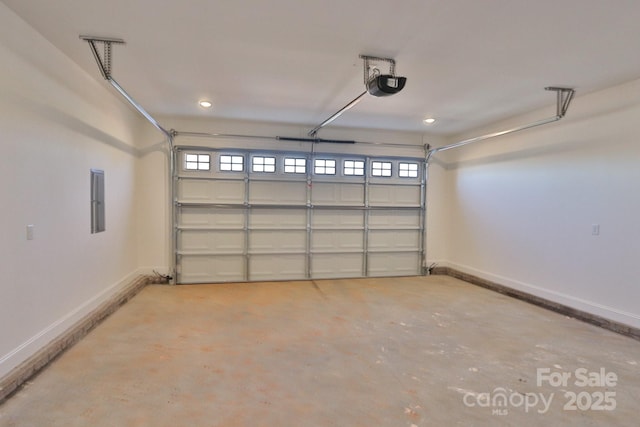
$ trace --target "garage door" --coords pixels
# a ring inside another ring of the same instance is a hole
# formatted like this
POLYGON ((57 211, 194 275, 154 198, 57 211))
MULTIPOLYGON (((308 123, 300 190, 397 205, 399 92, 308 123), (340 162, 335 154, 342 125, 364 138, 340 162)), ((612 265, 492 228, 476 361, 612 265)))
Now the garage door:
POLYGON ((197 148, 177 148, 177 173, 174 181, 176 196, 175 243, 177 283, 194 283, 417 275, 421 274, 424 255, 425 175, 424 159, 414 158, 372 157, 337 154, 314 154, 299 152, 250 151, 197 148))

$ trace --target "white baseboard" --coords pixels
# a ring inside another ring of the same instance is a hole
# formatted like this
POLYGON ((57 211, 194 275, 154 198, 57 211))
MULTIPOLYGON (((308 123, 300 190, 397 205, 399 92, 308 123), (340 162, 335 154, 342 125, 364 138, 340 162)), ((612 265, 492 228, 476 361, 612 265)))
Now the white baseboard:
POLYGON ((132 284, 138 276, 152 274, 152 270, 141 268, 131 273, 86 301, 49 325, 6 354, 0 357, 0 379, 6 375, 46 346, 99 307, 108 300, 122 291, 128 286, 132 284))
POLYGON ((468 266, 447 261, 439 260, 435 262, 441 267, 449 268, 487 280, 491 282, 542 298, 586 313, 629 326, 633 328, 640 328, 640 315, 632 313, 575 296, 567 294, 499 275, 491 273, 468 266))

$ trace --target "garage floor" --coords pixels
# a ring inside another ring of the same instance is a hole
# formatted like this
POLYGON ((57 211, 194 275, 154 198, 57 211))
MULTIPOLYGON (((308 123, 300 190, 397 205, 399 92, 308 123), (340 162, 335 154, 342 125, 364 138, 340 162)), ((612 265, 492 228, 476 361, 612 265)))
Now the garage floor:
POLYGON ((0 426, 319 426, 570 425, 636 425, 640 395, 640 342, 580 322, 446 276, 431 277, 180 286, 150 285, 0 407, 0 426))

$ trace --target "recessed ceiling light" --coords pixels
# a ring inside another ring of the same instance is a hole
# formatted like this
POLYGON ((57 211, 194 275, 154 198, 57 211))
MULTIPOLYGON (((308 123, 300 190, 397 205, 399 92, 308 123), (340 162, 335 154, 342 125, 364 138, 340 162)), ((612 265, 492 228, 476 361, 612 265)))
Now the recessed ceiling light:
POLYGON ((199 100, 199 105, 204 108, 210 108, 212 107, 212 103, 209 101, 205 100, 201 100, 200 102, 199 100))
POLYGON ((437 120, 433 118, 426 118, 425 120, 424 118, 424 123, 427 124, 432 124, 437 120))

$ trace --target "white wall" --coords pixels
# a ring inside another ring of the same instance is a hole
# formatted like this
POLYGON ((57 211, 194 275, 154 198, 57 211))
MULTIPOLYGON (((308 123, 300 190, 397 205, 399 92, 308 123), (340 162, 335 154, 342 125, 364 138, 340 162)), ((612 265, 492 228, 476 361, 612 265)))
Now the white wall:
MULTIPOLYGON (((444 249, 446 263, 457 269, 635 327, 640 327, 640 276, 636 267, 640 250, 640 93, 640 80, 599 92, 576 97, 565 119, 553 124, 439 154, 438 159, 447 163, 447 171, 439 186, 450 186, 448 234, 450 238, 449 246, 444 249), (600 235, 592 235, 592 224, 600 224, 600 235)), ((552 116, 556 108, 548 108, 463 136, 458 140, 552 116)))
POLYGON ((169 184, 170 180, 169 165, 169 147, 167 139, 160 132, 150 128, 141 139, 148 145, 141 150, 136 172, 137 227, 136 232, 139 264, 145 271, 154 271, 167 275, 171 274, 171 231, 172 223, 169 184))
POLYGON ((446 266, 450 249, 450 202, 452 194, 449 176, 447 172, 446 165, 437 158, 433 158, 429 163, 428 170, 427 200, 426 259, 427 266, 437 265, 438 266, 446 266))
POLYGON ((2 206, 0 213, 0 258, 2 277, 0 284, 0 378, 88 312, 135 275, 138 269, 134 188, 136 176, 135 131, 143 122, 105 87, 81 70, 8 9, 0 2, 0 120, 2 155, 0 159, 0 194, 2 206), (104 169, 106 184, 106 232, 90 235, 90 168, 104 169), (26 241, 26 224, 35 225, 35 240, 26 241))

